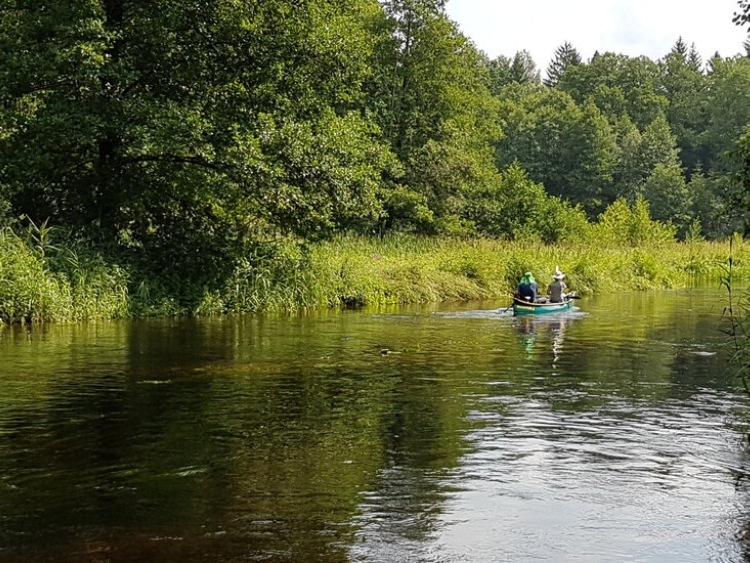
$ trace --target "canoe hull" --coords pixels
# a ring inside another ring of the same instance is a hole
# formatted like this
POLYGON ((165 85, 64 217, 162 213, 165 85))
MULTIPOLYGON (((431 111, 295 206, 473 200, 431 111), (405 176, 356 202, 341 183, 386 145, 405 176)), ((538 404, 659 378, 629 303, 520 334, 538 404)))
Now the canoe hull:
POLYGON ((530 303, 530 302, 514 298, 513 307, 514 315, 521 315, 530 314, 534 315, 554 313, 569 310, 572 306, 573 300, 569 299, 560 303, 530 303))

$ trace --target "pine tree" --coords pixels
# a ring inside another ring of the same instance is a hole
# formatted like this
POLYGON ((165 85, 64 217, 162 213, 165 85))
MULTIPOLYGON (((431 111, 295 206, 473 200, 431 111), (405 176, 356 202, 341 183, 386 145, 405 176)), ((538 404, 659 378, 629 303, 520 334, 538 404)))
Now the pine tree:
POLYGON ((582 60, 580 54, 570 43, 566 41, 556 49, 555 54, 547 69, 547 78, 543 81, 547 86, 552 87, 556 86, 560 78, 568 66, 581 64, 582 60))
POLYGON ((540 73, 530 53, 524 49, 515 53, 510 68, 510 76, 512 81, 520 83, 539 82, 540 78, 540 73))
POLYGON ((703 64, 702 58, 695 48, 694 42, 691 46, 687 56, 687 63, 689 67, 696 71, 701 72, 703 64))
POLYGON ((676 42, 671 51, 675 53, 679 54, 683 56, 687 56, 688 52, 688 47, 687 45, 681 36, 679 36, 676 42))

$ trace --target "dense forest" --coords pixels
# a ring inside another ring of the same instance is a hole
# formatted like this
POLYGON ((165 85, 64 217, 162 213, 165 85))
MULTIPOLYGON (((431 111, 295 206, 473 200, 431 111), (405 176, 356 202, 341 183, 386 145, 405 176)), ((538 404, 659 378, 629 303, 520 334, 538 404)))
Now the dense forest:
POLYGON ((750 56, 714 57, 705 62, 681 37, 659 61, 604 52, 584 61, 571 43, 561 44, 543 74, 526 51, 490 60, 446 17, 443 0, 71 0, 0 0, 0 224, 7 250, 11 237, 22 232, 46 267, 76 280, 100 264, 129 292, 158 290, 183 300, 248 277, 291 243, 302 258, 308 245, 343 235, 381 236, 397 233, 565 243, 617 202, 647 206, 653 219, 670 226, 676 235, 719 239, 749 229, 747 182, 750 157, 750 56))

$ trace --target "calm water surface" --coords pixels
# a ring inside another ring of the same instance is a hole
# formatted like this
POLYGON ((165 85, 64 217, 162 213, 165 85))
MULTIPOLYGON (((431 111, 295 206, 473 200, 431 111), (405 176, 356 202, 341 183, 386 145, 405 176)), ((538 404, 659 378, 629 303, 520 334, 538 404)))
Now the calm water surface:
POLYGON ((242 317, 207 320, 146 321, 0 330, 0 561, 321 562, 731 562, 749 561, 750 514, 748 396, 728 373, 721 329, 722 291, 703 289, 582 299, 574 311, 546 318, 517 318, 497 312, 502 303, 315 314, 293 318, 242 317))

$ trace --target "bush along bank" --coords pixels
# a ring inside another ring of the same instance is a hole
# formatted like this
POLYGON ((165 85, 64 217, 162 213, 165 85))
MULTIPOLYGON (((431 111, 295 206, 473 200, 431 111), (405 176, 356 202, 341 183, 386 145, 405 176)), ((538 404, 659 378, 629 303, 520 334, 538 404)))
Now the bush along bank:
MULTIPOLYGON (((342 236, 329 241, 309 244, 284 238, 258 246, 254 252, 237 260, 231 274, 211 287, 171 283, 145 275, 105 257, 85 244, 55 244, 38 232, 22 236, 8 228, 0 230, 0 319, 5 323, 61 322, 148 316, 207 315, 248 312, 290 312, 319 307, 359 307, 396 304, 493 299, 509 297, 521 273, 530 270, 542 281, 551 275, 557 265, 566 272, 568 285, 583 295, 628 290, 646 290, 688 287, 704 280, 720 282, 729 254, 728 241, 705 241, 694 235, 681 242, 675 241, 669 228, 649 221, 645 230, 600 221, 579 237, 564 243, 546 244, 534 239, 515 241, 395 235, 376 237, 342 236)), ((750 276, 749 247, 740 237, 733 238, 734 282, 750 276)))

